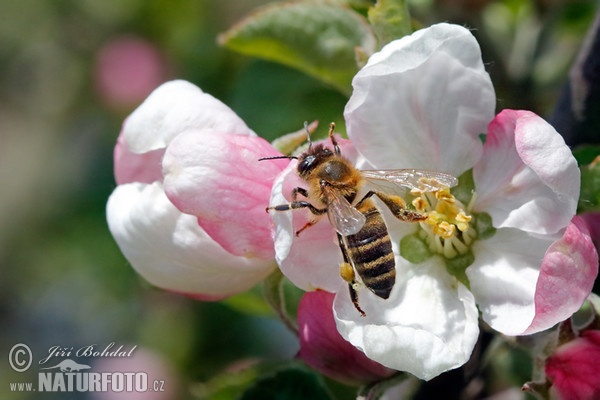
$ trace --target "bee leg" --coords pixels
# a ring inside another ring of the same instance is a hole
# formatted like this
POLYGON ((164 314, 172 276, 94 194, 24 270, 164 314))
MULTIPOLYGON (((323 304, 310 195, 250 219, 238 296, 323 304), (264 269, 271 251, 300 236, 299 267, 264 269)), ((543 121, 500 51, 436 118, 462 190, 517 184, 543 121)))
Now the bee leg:
MULTIPOLYGON (((268 213, 270 210, 281 211, 286 211, 301 208, 308 208, 311 213, 317 216, 320 216, 326 213, 327 209, 319 209, 313 206, 310 202, 306 201, 301 201, 297 200, 299 194, 305 197, 308 197, 308 192, 305 188, 297 187, 292 190, 292 195, 291 193, 292 200, 290 203, 267 207, 266 210, 268 213)), ((310 227, 318 222, 317 218, 306 223, 303 227, 296 231, 296 236, 298 236, 301 232, 310 227)))
POLYGON ((427 215, 407 209, 405 201, 399 196, 393 195, 388 195, 382 192, 369 191, 357 204, 356 207, 359 207, 362 202, 374 195, 376 195, 388 208, 392 212, 394 216, 402 221, 409 222, 418 222, 427 219, 427 215))
POLYGON ((366 314, 359 305, 358 294, 357 292, 358 284, 355 279, 355 274, 354 269, 348 260, 348 257, 345 250, 345 245, 342 236, 338 233, 337 235, 344 261, 340 265, 340 275, 348 284, 350 295, 351 300, 355 307, 361 315, 365 318, 366 314))
POLYGON ((297 187, 293 189, 291 194, 292 200, 292 201, 296 201, 299 194, 305 197, 306 198, 308 198, 308 192, 306 189, 299 187, 297 187))
POLYGON ((361 315, 362 317, 366 317, 366 313, 360 308, 358 300, 358 294, 356 290, 357 283, 355 282, 353 283, 349 283, 349 287, 350 297, 355 307, 361 315))
POLYGON ((327 209, 318 209, 310 203, 306 201, 297 201, 298 194, 308 198, 308 192, 305 188, 297 187, 293 189, 291 194, 292 200, 290 203, 267 207, 266 210, 268 213, 270 210, 281 211, 286 211, 299 208, 308 208, 313 214, 317 215, 321 215, 325 213, 327 209))
POLYGON ((294 233, 296 234, 294 235, 299 236, 300 233, 306 229, 314 225, 319 221, 317 220, 310 220, 301 228, 294 233))

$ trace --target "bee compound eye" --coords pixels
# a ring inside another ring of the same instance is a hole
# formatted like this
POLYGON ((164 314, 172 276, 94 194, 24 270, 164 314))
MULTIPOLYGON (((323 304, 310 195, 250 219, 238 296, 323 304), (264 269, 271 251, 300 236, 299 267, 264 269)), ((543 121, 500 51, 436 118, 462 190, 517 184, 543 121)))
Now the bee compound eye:
POLYGON ((315 160, 315 156, 309 155, 300 161, 297 168, 300 173, 306 172, 309 168, 310 169, 315 160))

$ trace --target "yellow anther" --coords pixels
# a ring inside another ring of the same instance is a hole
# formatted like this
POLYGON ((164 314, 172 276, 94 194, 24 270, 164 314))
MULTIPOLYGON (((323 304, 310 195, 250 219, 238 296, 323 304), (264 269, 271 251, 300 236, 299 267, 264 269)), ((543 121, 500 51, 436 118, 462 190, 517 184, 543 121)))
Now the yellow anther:
POLYGON ((450 193, 448 189, 447 189, 435 192, 435 195, 438 201, 443 201, 454 204, 453 203, 455 202, 455 197, 450 193))
POLYGON ((464 232, 468 230, 469 226, 469 222, 470 222, 472 218, 470 215, 466 215, 462 210, 456 215, 455 220, 455 224, 458 229, 462 232, 464 232))
POLYGON ((451 224, 446 221, 441 221, 434 229, 434 233, 440 236, 445 239, 448 239, 454 236, 456 229, 455 225, 451 224))
POLYGON ((413 205, 417 211, 421 212, 425 212, 428 206, 428 203, 421 197, 416 197, 412 202, 413 205))
POLYGON ((440 254, 447 258, 452 258, 459 254, 463 254, 469 250, 469 244, 472 242, 473 236, 470 232, 475 232, 470 227, 471 216, 466 213, 464 205, 453 196, 447 188, 436 192, 422 193, 412 201, 412 205, 420 212, 427 213, 427 219, 421 223, 423 236, 427 241, 431 250, 440 254), (457 235, 458 231, 463 234, 457 235))

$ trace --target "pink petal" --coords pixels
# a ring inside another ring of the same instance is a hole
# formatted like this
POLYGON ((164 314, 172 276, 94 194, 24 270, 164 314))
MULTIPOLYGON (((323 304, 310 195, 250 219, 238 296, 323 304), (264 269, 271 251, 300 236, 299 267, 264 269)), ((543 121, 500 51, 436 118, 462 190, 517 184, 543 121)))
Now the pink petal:
MULTIPOLYGON (((118 137, 114 152, 114 173, 117 184, 122 184, 135 182, 150 183, 157 181, 162 182, 162 167, 161 163, 164 153, 164 149, 159 149, 145 153, 134 153, 130 151, 124 138, 123 129, 118 137)), ((127 124, 127 119, 123 124, 127 124)))
POLYGON ((580 217, 575 217, 572 222, 567 228, 562 238, 551 245, 544 256, 535 292, 535 317, 529 327, 523 334, 534 333, 551 327, 555 324, 566 319, 579 309, 593 288, 594 281, 598 273, 598 255, 583 221, 580 217))
POLYGON ((349 384, 369 383, 390 376, 395 372, 368 358, 361 352, 342 337, 337 330, 333 316, 332 306, 334 298, 333 294, 323 291, 306 292, 300 302, 298 312, 298 319, 300 348, 299 357, 316 370, 333 379, 349 384))
POLYGON ((479 47, 473 35, 466 29, 457 25, 437 24, 390 43, 370 58, 368 63, 353 79, 353 93, 345 109, 345 114, 348 136, 364 156, 377 168, 416 168, 440 170, 458 175, 472 167, 481 155, 482 146, 479 136, 493 117, 495 105, 495 93, 489 76, 485 71, 479 47))
POLYGON ((228 251, 239 256, 272 259, 274 255, 270 216, 264 211, 268 205, 273 181, 289 162, 287 159, 258 161, 260 157, 274 156, 280 154, 265 140, 256 136, 231 134, 209 129, 199 131, 195 130, 183 132, 173 140, 166 151, 163 161, 163 168, 165 191, 168 197, 178 209, 185 213, 195 215, 203 229, 215 240, 228 251))
POLYGON ((195 296, 196 298, 215 300, 247 290, 266 277, 272 270, 274 266, 271 260, 250 259, 235 256, 227 252, 207 235, 198 225, 195 216, 183 214, 172 205, 165 195, 159 182, 151 184, 134 183, 119 185, 109 198, 107 205, 107 219, 110 230, 121 250, 134 269, 150 283, 164 289, 195 296))
POLYGON ((600 330, 588 330, 582 332, 581 336, 566 344, 559 347, 554 355, 550 356, 546 361, 545 370, 546 377, 552 384, 552 391, 557 391, 561 400, 596 400, 600 398, 600 380, 598 374, 600 370, 600 330))
POLYGON ((123 134, 130 150, 135 153, 145 153, 150 151, 167 147, 172 139, 185 130, 192 129, 216 128, 224 132, 251 135, 255 135, 237 115, 227 106, 212 96, 203 92, 200 88, 188 82, 181 80, 176 80, 165 83, 153 91, 146 99, 128 118, 123 134))
POLYGON ((527 111, 504 110, 490 123, 482 157, 479 163, 474 167, 473 172, 477 194, 476 211, 483 211, 492 215, 494 227, 513 227, 530 232, 546 234, 556 232, 566 227, 576 211, 580 183, 579 172, 576 161, 562 138, 552 126, 536 115, 527 111))

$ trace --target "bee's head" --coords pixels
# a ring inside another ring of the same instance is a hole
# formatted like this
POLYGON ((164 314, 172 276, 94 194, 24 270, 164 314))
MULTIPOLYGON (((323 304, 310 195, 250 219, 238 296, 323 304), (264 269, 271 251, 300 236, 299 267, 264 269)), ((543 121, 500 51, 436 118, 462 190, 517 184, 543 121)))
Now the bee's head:
POLYGON ((316 167, 327 159, 333 156, 334 154, 331 150, 321 144, 314 146, 310 146, 308 150, 304 153, 298 157, 297 171, 300 177, 305 177, 309 175, 316 167))

